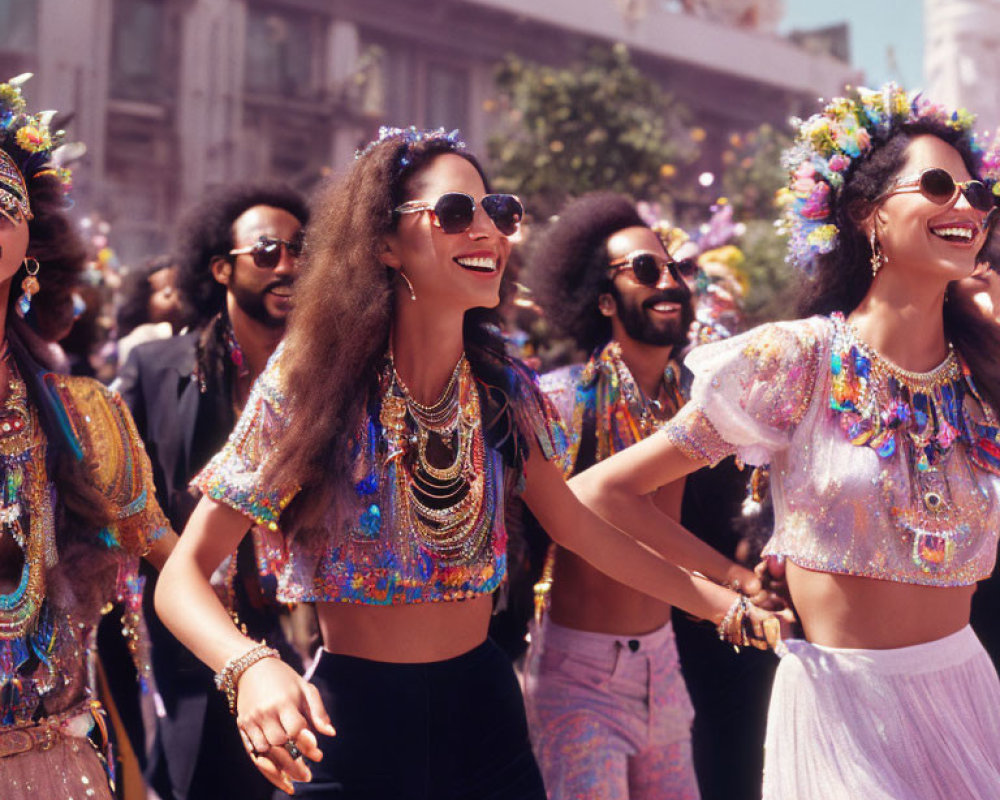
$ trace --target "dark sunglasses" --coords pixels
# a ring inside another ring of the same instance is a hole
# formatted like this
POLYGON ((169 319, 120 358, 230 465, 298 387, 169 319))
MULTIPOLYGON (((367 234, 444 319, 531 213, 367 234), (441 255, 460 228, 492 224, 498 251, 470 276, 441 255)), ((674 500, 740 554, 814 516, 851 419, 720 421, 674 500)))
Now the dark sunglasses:
POLYGON ((613 269, 611 277, 615 278, 622 270, 631 270, 636 280, 643 285, 654 287, 659 283, 664 269, 668 270, 672 277, 682 279, 686 281, 692 279, 698 273, 698 266, 695 260, 690 258, 677 261, 670 260, 650 251, 638 250, 630 253, 623 258, 610 262, 609 266, 613 269))
MULTIPOLYGON (((467 231, 473 223, 477 204, 476 200, 469 195, 459 192, 449 192, 444 194, 433 204, 428 201, 415 200, 406 202, 394 209, 394 214, 408 214, 428 211, 433 214, 434 221, 446 234, 458 234, 467 231)), ((511 236, 517 232, 524 215, 524 208, 519 198, 510 194, 487 194, 478 203, 502 235, 511 236)))
POLYGON ((962 193, 972 208, 982 212, 990 212, 994 207, 994 197, 988 186, 979 180, 956 181, 948 171, 942 168, 928 168, 916 176, 898 179, 878 199, 880 200, 897 193, 903 192, 918 191, 934 204, 945 205, 956 199, 958 192, 962 193))
POLYGON ((286 240, 276 237, 263 235, 252 245, 228 251, 230 255, 239 255, 248 254, 252 256, 255 266, 264 269, 275 269, 281 261, 281 249, 283 245, 293 258, 297 258, 302 254, 304 247, 304 237, 300 234, 290 240, 286 240))

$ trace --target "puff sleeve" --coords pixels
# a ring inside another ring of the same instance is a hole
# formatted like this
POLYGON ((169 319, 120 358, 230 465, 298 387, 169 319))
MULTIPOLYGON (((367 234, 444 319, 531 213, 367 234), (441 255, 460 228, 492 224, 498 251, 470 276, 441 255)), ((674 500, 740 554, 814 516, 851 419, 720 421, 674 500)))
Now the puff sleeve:
POLYGON ((87 378, 48 374, 45 379, 48 389, 58 399, 63 421, 80 458, 84 459, 95 486, 107 500, 113 519, 100 533, 103 544, 127 558, 144 556, 154 542, 171 529, 156 499, 150 463, 131 416, 120 396, 96 381, 87 378))
POLYGON ((765 324, 736 337, 694 348, 684 363, 694 376, 690 401, 661 431, 690 458, 714 464, 734 453, 744 464, 761 465, 769 463, 775 454, 788 446, 795 429, 802 420, 811 403, 820 366, 823 344, 829 337, 829 322, 824 317, 765 324))

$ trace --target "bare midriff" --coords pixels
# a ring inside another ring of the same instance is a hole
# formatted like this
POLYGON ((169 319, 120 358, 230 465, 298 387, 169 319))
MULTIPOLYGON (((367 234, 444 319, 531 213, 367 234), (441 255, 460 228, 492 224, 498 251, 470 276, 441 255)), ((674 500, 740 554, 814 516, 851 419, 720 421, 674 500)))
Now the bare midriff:
POLYGON ((800 567, 789 561, 786 570, 788 586, 807 639, 815 644, 839 648, 888 649, 905 647, 937 640, 956 632, 969 624, 971 598, 976 586, 967 586, 943 588, 813 571, 800 567))
POLYGON ((671 619, 671 606, 611 579, 571 552, 558 548, 553 580, 549 617, 556 624, 577 630, 616 635, 642 635, 659 629, 671 619))
POLYGON ((342 603, 316 603, 316 609, 324 648, 334 653, 393 663, 425 663, 449 659, 472 650, 485 640, 492 611, 492 596, 485 594, 468 600, 379 606, 342 603))

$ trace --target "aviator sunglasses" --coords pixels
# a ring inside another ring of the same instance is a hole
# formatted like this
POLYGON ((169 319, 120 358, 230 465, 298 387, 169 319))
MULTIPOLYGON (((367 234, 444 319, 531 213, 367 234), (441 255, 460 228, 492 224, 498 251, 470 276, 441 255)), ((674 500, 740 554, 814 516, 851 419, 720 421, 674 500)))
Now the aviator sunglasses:
MULTIPOLYGON (((459 192, 449 192, 444 194, 433 204, 428 201, 416 200, 406 202, 394 209, 394 214, 409 214, 427 211, 432 213, 434 221, 446 234, 456 234, 466 232, 473 223, 477 202, 472 196, 459 192)), ((519 198, 511 194, 487 194, 478 203, 502 235, 510 236, 516 233, 524 215, 524 208, 519 198)))
POLYGON ((230 255, 239 255, 248 254, 252 256, 255 267, 271 270, 275 269, 280 262, 282 245, 293 258, 298 258, 304 250, 304 238, 300 233, 291 240, 286 240, 273 236, 263 235, 252 245, 228 251, 230 255))
POLYGON ((938 205, 945 205, 956 199, 958 191, 962 193, 972 208, 982 212, 990 212, 994 206, 994 197, 988 186, 979 180, 956 181, 948 171, 942 168, 930 168, 922 171, 919 175, 898 179, 877 199, 881 200, 896 193, 918 191, 929 200, 938 205))
POLYGON ((613 270, 611 277, 615 278, 622 270, 631 270, 636 280, 645 286, 654 287, 659 283, 664 267, 668 270, 672 276, 678 276, 686 281, 697 275, 698 267, 694 260, 689 258, 678 261, 669 260, 651 251, 638 250, 630 253, 624 257, 608 263, 613 270))

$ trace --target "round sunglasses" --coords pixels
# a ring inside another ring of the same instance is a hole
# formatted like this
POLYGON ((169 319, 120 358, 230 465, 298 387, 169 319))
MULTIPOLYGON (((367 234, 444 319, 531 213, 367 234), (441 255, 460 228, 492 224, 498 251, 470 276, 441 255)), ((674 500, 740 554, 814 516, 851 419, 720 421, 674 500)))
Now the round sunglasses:
MULTIPOLYGON (((427 211, 432 213, 435 224, 448 234, 456 234, 465 232, 470 228, 474 220, 477 202, 472 196, 461 192, 449 192, 442 195, 433 204, 428 201, 418 200, 408 201, 395 208, 393 213, 401 215, 427 211)), ((478 203, 485 212, 500 233, 506 236, 514 235, 518 230, 524 215, 524 208, 519 198, 511 194, 487 194, 478 203)))
POLYGON ((302 254, 304 247, 304 237, 300 234, 290 240, 267 235, 263 235, 252 245, 228 251, 230 255, 239 255, 250 254, 256 267, 271 270, 277 267, 281 259, 281 248, 284 247, 292 258, 297 258, 302 254))
POLYGON ((881 195, 879 201, 897 193, 918 191, 929 200, 938 205, 945 205, 956 199, 960 191, 971 207, 982 212, 990 212, 994 207, 995 199, 989 187, 980 180, 956 181, 948 171, 942 168, 929 168, 922 171, 919 175, 901 178, 893 182, 888 190, 881 195))
POLYGON ((659 283, 664 270, 668 271, 671 277, 682 279, 686 281, 695 277, 698 271, 698 266, 695 260, 689 258, 676 261, 668 259, 662 255, 650 251, 638 250, 630 253, 624 257, 613 261, 608 264, 612 269, 611 279, 624 270, 631 270, 636 280, 643 285, 654 287, 659 283))

